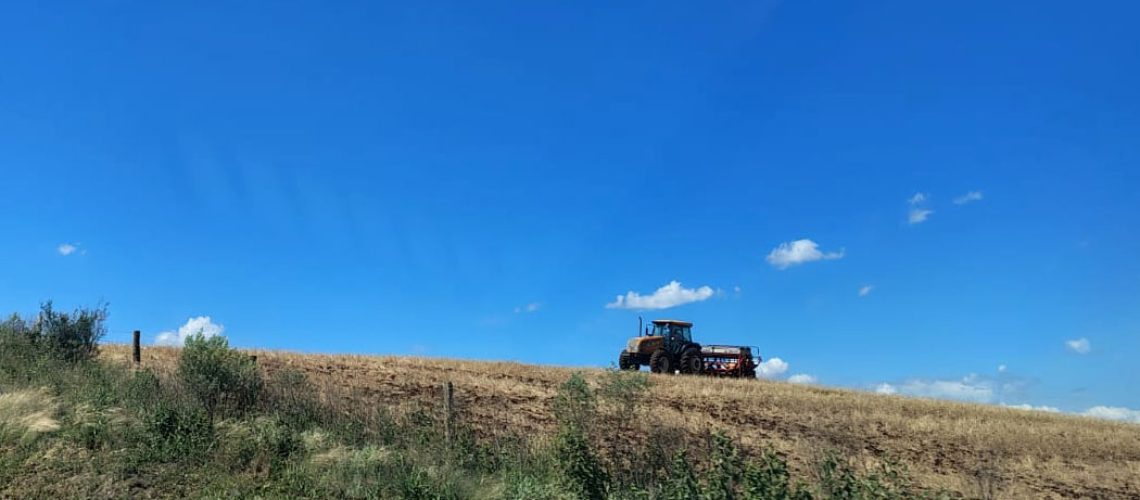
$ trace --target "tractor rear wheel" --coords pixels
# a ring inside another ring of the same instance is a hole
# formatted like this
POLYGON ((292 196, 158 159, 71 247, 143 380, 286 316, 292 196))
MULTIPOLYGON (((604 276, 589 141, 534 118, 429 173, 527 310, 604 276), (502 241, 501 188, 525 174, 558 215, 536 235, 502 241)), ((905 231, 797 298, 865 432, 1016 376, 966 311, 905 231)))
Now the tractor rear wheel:
POLYGON ((653 373, 673 374, 672 362, 667 353, 664 349, 659 349, 651 355, 650 362, 650 368, 653 373))
POLYGON ((635 371, 639 369, 638 363, 634 360, 632 355, 627 351, 623 350, 619 356, 618 365, 621 370, 626 370, 635 371))
POLYGON ((691 374, 699 374, 703 373, 704 363, 699 349, 691 347, 683 351, 680 361, 680 369, 682 373, 691 374))

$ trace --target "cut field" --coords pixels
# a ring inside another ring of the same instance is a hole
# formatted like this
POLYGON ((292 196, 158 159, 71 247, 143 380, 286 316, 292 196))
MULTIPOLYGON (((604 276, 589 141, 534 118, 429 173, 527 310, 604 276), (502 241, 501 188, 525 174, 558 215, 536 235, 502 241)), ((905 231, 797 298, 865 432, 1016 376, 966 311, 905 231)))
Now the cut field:
MULTIPOLYGON (((836 450, 868 468, 891 459, 905 465, 914 481, 925 487, 945 489, 969 497, 982 497, 990 490, 1000 498, 1140 498, 1140 425, 985 405, 926 400, 766 381, 651 375, 652 386, 639 418, 643 425, 622 439, 644 439, 648 427, 680 429, 686 441, 699 444, 710 432, 722 431, 752 452, 768 446, 786 455, 792 468, 805 472, 825 450, 836 450)), ((552 405, 559 385, 577 370, 590 379, 604 372, 508 363, 413 357, 302 354, 271 351, 250 351, 266 373, 289 368, 306 373, 325 399, 351 412, 380 407, 399 414, 439 408, 442 383, 453 382, 455 403, 461 419, 489 440, 502 434, 546 436, 555 428, 552 405)), ((176 367, 178 349, 145 347, 142 365, 167 373, 176 367)), ((130 346, 108 345, 102 347, 103 358, 127 362, 130 346)))

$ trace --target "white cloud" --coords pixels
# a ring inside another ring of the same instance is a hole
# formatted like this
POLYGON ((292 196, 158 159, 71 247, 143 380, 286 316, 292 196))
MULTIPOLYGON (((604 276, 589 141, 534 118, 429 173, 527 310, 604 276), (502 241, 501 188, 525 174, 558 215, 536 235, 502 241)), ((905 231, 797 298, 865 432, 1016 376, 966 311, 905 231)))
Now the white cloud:
POLYGON ((934 380, 914 379, 898 384, 881 383, 875 387, 875 392, 882 394, 898 394, 919 397, 941 399, 950 399, 977 402, 990 402, 994 400, 995 392, 1000 389, 993 381, 971 374, 959 380, 934 380))
POLYGON ((62 243, 57 248, 58 253, 63 256, 68 256, 74 253, 79 249, 77 245, 68 243, 62 243))
POLYGON ((963 195, 954 199, 953 203, 958 205, 962 205, 981 200, 983 199, 983 194, 979 191, 970 191, 963 195))
POLYGON ((538 302, 534 302, 528 304, 524 306, 519 306, 514 308, 514 312, 517 314, 525 312, 526 313, 530 313, 537 312, 542 306, 542 304, 538 302))
POLYGON ((914 194, 911 198, 908 199, 908 204, 912 205, 916 205, 922 203, 923 203, 927 200, 927 196, 923 193, 919 192, 914 194))
POLYGON ((817 384, 817 378, 811 375, 807 374, 797 374, 791 376, 787 379, 789 383, 800 384, 817 384))
POLYGON ((859 297, 865 297, 871 293, 874 287, 873 285, 865 285, 859 289, 858 294, 859 297))
POLYGON ((843 251, 824 253, 818 249, 818 244, 809 239, 801 239, 795 241, 783 243, 771 251, 766 259, 769 264, 781 270, 792 266, 814 261, 840 259, 845 255, 843 251))
POLYGON ((1072 340, 1068 340, 1064 343, 1068 349, 1079 354, 1087 354, 1091 349, 1091 342, 1086 338, 1082 337, 1082 338, 1072 340))
POLYGON ((192 335, 199 333, 206 337, 211 337, 224 334, 224 325, 212 323, 210 316, 198 316, 190 319, 175 332, 171 331, 162 332, 157 335, 155 344, 165 346, 182 346, 185 342, 186 338, 192 335))
POLYGON ((1001 405, 1008 408, 1017 409, 1031 411, 1039 411, 1053 413, 1058 413, 1061 411, 1058 408, 1049 406, 1035 406, 1028 404, 1023 404, 1013 405, 1003 404, 1001 405))
POLYGON ((758 377, 763 378, 774 378, 780 376, 788 370, 789 365, 781 359, 777 357, 773 357, 760 363, 757 368, 758 377))
POLYGON ((1083 416, 1122 421, 1136 423, 1140 423, 1140 410, 1135 410, 1121 407, 1099 406, 1095 406, 1081 413, 1083 416))
POLYGON ((674 280, 656 290, 653 294, 644 296, 631 290, 624 296, 617 296, 614 302, 606 304, 605 308, 616 309, 665 309, 689 303, 703 301, 713 296, 715 292, 710 286, 704 286, 694 289, 683 288, 680 282, 674 280))
POLYGON ((933 210, 922 208, 913 208, 909 211, 908 218, 908 223, 913 225, 926 221, 928 217, 933 211, 933 210))
POLYGON ((999 373, 1003 373, 1007 371, 1007 366, 1004 364, 1000 364, 999 366, 998 364, 997 370, 999 373))

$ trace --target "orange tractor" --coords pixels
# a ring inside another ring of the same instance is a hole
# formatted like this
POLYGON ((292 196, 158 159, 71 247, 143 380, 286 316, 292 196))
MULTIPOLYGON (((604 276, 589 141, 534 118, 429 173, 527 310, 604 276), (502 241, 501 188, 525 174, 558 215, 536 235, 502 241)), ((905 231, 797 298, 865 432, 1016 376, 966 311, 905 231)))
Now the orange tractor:
POLYGON ((641 365, 648 365, 651 372, 670 374, 676 373, 745 378, 755 378, 760 358, 753 356, 752 346, 702 345, 693 341, 691 334, 692 323, 678 320, 655 320, 651 322, 652 328, 646 327, 643 333, 639 318, 638 336, 630 339, 617 360, 621 370, 639 370, 641 365))

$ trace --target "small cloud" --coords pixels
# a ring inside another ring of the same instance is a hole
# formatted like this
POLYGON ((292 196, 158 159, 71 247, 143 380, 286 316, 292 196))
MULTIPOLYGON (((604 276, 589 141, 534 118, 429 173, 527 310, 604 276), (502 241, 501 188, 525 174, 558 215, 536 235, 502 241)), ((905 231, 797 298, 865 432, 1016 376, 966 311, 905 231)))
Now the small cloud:
POLYGON ((643 296, 637 292, 630 291, 624 296, 617 296, 614 302, 608 303, 605 307, 611 309, 643 309, 648 310, 669 308, 689 303, 707 300, 715 294, 714 290, 708 286, 704 286, 694 289, 683 288, 681 283, 675 280, 657 289, 653 294, 643 296))
POLYGON ((1068 349, 1079 354, 1086 354, 1091 351, 1091 342, 1086 338, 1082 337, 1082 338, 1072 340, 1068 340, 1064 343, 1068 349))
POLYGON ((908 223, 912 225, 921 223, 927 220, 928 216, 933 212, 933 210, 922 208, 912 208, 908 214, 908 223))
POLYGON ((1001 405, 1008 408, 1017 409, 1031 411, 1039 411, 1053 413, 1060 413, 1060 409, 1055 407, 1047 406, 1034 406, 1029 404, 1025 404, 1011 405, 1003 404, 1001 405))
POLYGON ((192 335, 199 333, 206 337, 211 337, 224 334, 224 325, 214 324, 209 316, 198 316, 190 319, 176 331, 170 331, 162 332, 157 335, 155 343, 162 346, 182 346, 187 338, 192 335))
POLYGON ((782 243, 770 252, 766 259, 770 265, 782 270, 792 266, 815 261, 841 259, 844 255, 843 250, 824 253, 818 249, 818 244, 809 239, 801 239, 795 241, 782 243))
POLYGON ((999 373, 1005 373, 1007 370, 1007 365, 1003 364, 999 364, 1001 365, 998 365, 997 370, 999 373))
POLYGON ((542 306, 542 304, 538 302, 534 302, 528 304, 524 306, 515 307, 513 311, 517 314, 522 313, 530 313, 537 312, 542 306))
POLYGON ((914 194, 911 198, 908 199, 908 204, 913 205, 917 205, 923 203, 927 200, 927 195, 923 193, 919 192, 914 194))
POLYGON ((994 400, 995 392, 1004 388, 995 386, 995 382, 972 374, 958 380, 932 380, 914 379, 895 385, 884 383, 877 385, 874 391, 881 394, 899 394, 918 397, 941 399, 948 399, 978 402, 989 402, 994 400))
POLYGON ((57 249, 58 253, 63 256, 68 256, 74 253, 79 250, 78 244, 65 243, 58 245, 57 249))
POLYGON ((773 357, 760 363, 757 368, 758 377, 768 379, 778 377, 787 371, 789 367, 788 363, 777 357, 773 357))
POLYGON ((1121 421, 1136 423, 1140 423, 1140 410, 1135 410, 1121 407, 1099 406, 1095 406, 1081 413, 1082 416, 1121 421))
POLYGON ((983 194, 979 191, 971 191, 967 193, 954 199, 953 203, 957 205, 962 205, 981 200, 983 199, 983 194))
POLYGON ((741 295, 742 291, 742 288, 739 286, 734 286, 733 289, 734 293, 738 296, 741 295))
POLYGON ((859 289, 858 294, 859 297, 865 297, 869 295, 872 291, 874 287, 872 286, 874 285, 865 285, 859 289))
POLYGON ((787 379, 789 383, 798 384, 817 384, 817 378, 811 375, 807 374, 797 374, 791 376, 787 379))

